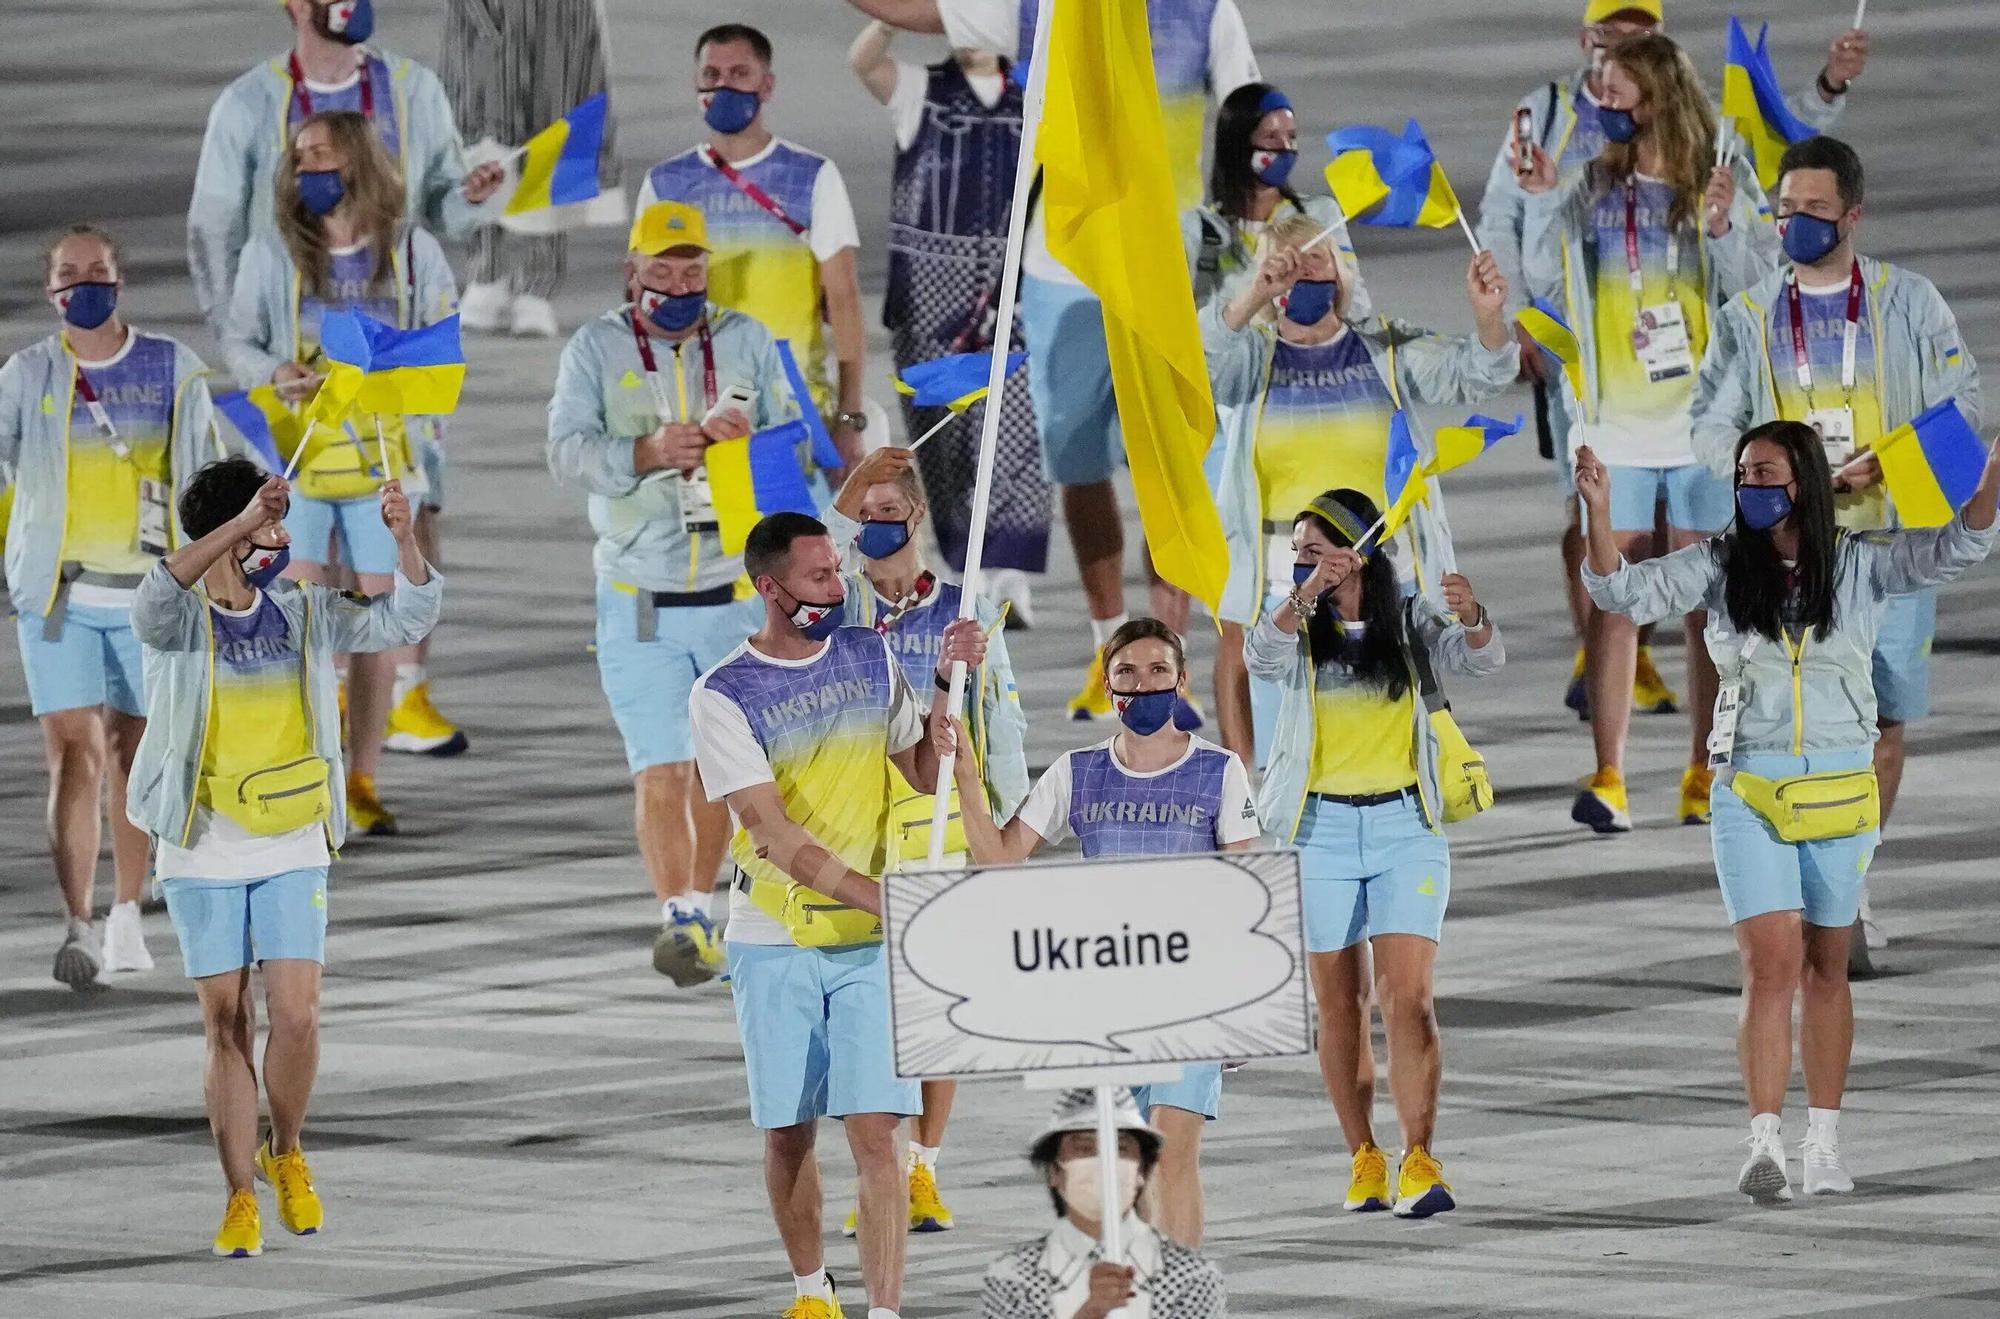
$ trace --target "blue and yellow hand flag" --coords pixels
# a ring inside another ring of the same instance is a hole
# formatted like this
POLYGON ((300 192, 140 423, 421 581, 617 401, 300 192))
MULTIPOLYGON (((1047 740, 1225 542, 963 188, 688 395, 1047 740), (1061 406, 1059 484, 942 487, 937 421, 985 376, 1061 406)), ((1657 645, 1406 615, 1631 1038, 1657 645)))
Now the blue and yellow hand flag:
MULTIPOLYGON (((945 407, 956 413, 964 413, 972 404, 987 396, 991 356, 982 352, 950 355, 910 366, 899 373, 895 383, 899 393, 911 397, 914 405, 921 407, 945 407)), ((1009 352, 1003 373, 1010 375, 1027 360, 1027 352, 1009 352)))
POLYGON ((809 426, 802 420, 794 419, 743 438, 712 443, 706 451, 705 464, 724 554, 741 554, 751 529, 764 517, 783 510, 811 514, 817 510, 798 458, 798 446, 809 438, 809 426))
POLYGON ((608 95, 600 92, 575 107, 552 125, 531 137, 524 145, 519 181, 504 212, 512 215, 595 199, 599 195, 598 166, 605 128, 608 95))
POLYGON ((329 365, 326 381, 313 403, 314 414, 322 412, 321 399, 331 393, 333 402, 344 401, 344 408, 377 414, 447 414, 456 410, 466 372, 457 314, 434 324, 404 331, 353 311, 327 314, 321 328, 321 349, 329 365))
POLYGON ((1952 398, 1931 407, 1909 423, 1882 437, 1874 446, 1890 496, 1903 523, 1915 527, 1945 526, 1976 490, 1989 457, 1987 448, 1952 398))
POLYGON ((1347 220, 1375 226, 1443 228, 1457 221, 1461 207, 1417 121, 1410 119, 1400 138, 1381 127, 1363 125, 1337 130, 1326 138, 1334 158, 1326 172, 1328 183, 1347 220))
POLYGON ((1736 132, 1749 143, 1760 184, 1768 191, 1776 185, 1780 160, 1787 145, 1815 136, 1817 130, 1794 114, 1787 103, 1766 47, 1768 25, 1763 25, 1753 46, 1736 16, 1729 18, 1726 61, 1723 78, 1720 107, 1722 121, 1733 121, 1736 132))
POLYGON ((1418 451, 1405 411, 1399 408, 1392 414, 1384 467, 1384 488, 1387 505, 1373 534, 1365 537, 1371 548, 1379 545, 1395 534, 1417 504, 1427 496, 1428 490, 1418 451))
POLYGON ((1539 347, 1561 364, 1573 394, 1581 398, 1582 390, 1580 345, 1575 334, 1555 305, 1537 296, 1516 314, 1516 321, 1539 347))
POLYGON ((255 458, 271 473, 282 473, 287 467, 285 455, 296 451, 305 433, 300 415, 280 399, 272 386, 267 385, 251 390, 221 394, 213 397, 214 406, 241 436, 255 458))
POLYGON ((1524 416, 1519 415, 1510 423, 1475 413, 1461 426, 1443 427, 1435 431, 1432 439, 1436 456, 1422 468, 1426 476, 1435 477, 1464 465, 1479 457, 1502 440, 1518 433, 1524 426, 1524 416))

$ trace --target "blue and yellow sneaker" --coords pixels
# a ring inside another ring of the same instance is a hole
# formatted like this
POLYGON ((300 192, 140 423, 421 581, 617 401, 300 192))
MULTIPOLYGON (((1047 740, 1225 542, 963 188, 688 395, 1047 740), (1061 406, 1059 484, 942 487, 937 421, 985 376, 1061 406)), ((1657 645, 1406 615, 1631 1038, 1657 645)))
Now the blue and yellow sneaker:
POLYGON ((664 923, 653 947, 652 962, 656 971, 669 977, 677 987, 688 988, 704 983, 722 972, 726 964, 723 943, 710 917, 704 912, 675 911, 664 923))
POLYGON ((1583 648, 1579 647, 1575 653, 1572 673, 1564 698, 1564 705, 1577 714, 1579 721, 1588 722, 1590 718, 1590 704, 1586 671, 1586 656, 1583 648))
POLYGON ((301 1150, 296 1149, 283 1155, 273 1155, 268 1138, 257 1150, 256 1163, 259 1178, 276 1189, 280 1224, 294 1235, 314 1235, 325 1225, 324 1209, 314 1187, 310 1169, 301 1150))
POLYGON ((347 778, 346 793, 350 832, 368 836, 395 836, 400 830, 395 816, 381 802, 372 776, 350 771, 347 778))
POLYGON ((781 1319, 845 1319, 844 1312, 838 1300, 837 1289, 830 1274, 827 1279, 830 1300, 817 1297, 796 1297, 792 1304, 783 1312, 781 1319))
POLYGON ((1600 833, 1628 832, 1631 828, 1626 787, 1620 770, 1605 766, 1599 769, 1579 793, 1572 807, 1572 819, 1600 833))
POLYGON ((1680 786, 1679 816, 1684 825, 1700 825, 1709 823, 1711 816, 1710 800, 1714 777, 1713 771, 1704 764, 1695 764, 1685 767, 1680 786))
POLYGON ((933 1168, 913 1160, 908 1179, 909 1213, 910 1231, 923 1233, 951 1231, 955 1225, 954 1217, 948 1207, 941 1201, 933 1168))
POLYGON ((1364 1143, 1352 1155, 1351 1176, 1343 1208, 1351 1212, 1376 1212, 1391 1208, 1387 1179, 1387 1162, 1385 1153, 1372 1143, 1364 1143))
POLYGON ((1672 714, 1678 711, 1678 697, 1659 672, 1653 662, 1649 647, 1642 646, 1638 649, 1633 690, 1633 706, 1641 712, 1657 714, 1672 714))
POLYGON ((212 1243, 212 1254, 222 1258, 242 1258, 259 1256, 262 1252, 261 1222, 256 1197, 252 1191, 240 1190, 230 1196, 223 1221, 212 1243))
POLYGON ((1073 721, 1088 721, 1112 718, 1115 712, 1105 686, 1101 647, 1093 655, 1082 686, 1069 703, 1067 709, 1068 717, 1073 721))
POLYGON ((1397 1194, 1393 1212, 1396 1216, 1408 1218, 1424 1218, 1456 1208, 1450 1185, 1443 1180, 1441 1166, 1422 1146, 1411 1146, 1404 1154, 1400 1163, 1397 1194))
POLYGON ((446 757, 458 755, 469 749, 469 741, 464 732, 439 712, 430 700, 427 683, 419 682, 411 686, 394 705, 389 714, 383 744, 385 750, 402 753, 446 757))

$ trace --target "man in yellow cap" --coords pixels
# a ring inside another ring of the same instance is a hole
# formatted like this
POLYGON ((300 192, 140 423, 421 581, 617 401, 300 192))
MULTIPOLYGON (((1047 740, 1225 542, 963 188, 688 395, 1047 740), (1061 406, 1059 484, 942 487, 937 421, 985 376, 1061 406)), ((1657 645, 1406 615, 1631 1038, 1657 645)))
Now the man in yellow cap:
POLYGON ((654 202, 641 209, 633 225, 625 267, 627 301, 579 327, 562 353, 548 420, 547 462, 558 482, 587 490, 597 588, 596 652, 601 682, 625 746, 636 794, 635 823, 640 855, 662 907, 653 964, 681 987, 711 979, 723 965, 723 946, 706 908, 730 833, 727 807, 706 801, 693 758, 687 701, 696 679, 760 626, 763 606, 742 584, 741 556, 724 554, 704 463, 706 446, 776 424, 792 412, 773 336, 752 317, 708 301, 710 242, 703 212, 684 203, 654 202))
MULTIPOLYGON (((1665 22, 1661 0, 1587 0, 1577 42, 1586 61, 1566 77, 1551 80, 1523 95, 1509 121, 1482 200, 1478 238, 1495 255, 1510 290, 1510 317, 1535 293, 1523 271, 1522 242, 1526 197, 1511 163, 1510 150, 1519 131, 1556 161, 1560 178, 1565 182, 1601 153, 1607 140, 1599 121, 1600 72, 1609 49, 1628 37, 1662 30, 1665 22)), ((1591 606, 1579 583, 1583 545, 1569 454, 1569 429, 1573 409, 1558 369, 1522 331, 1522 376, 1533 385, 1542 453, 1558 463, 1568 515, 1561 547, 1573 626, 1578 639, 1572 681, 1564 702, 1582 718, 1588 718, 1583 642, 1591 606)), ((1833 40, 1813 88, 1791 99, 1791 110, 1821 133, 1829 131, 1845 110, 1847 89, 1866 64, 1866 33, 1850 29, 1833 40)), ((1671 713, 1676 699, 1652 664, 1643 633, 1633 697, 1639 708, 1671 713)))

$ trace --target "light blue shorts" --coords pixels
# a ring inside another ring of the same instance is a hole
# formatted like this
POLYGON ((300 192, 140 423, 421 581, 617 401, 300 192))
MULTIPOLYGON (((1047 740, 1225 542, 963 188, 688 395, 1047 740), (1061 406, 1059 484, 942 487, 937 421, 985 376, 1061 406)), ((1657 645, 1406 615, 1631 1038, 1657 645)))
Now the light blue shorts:
POLYGON ((1439 942, 1450 889, 1450 857, 1445 837, 1427 827, 1413 795, 1397 801, 1359 808, 1309 796, 1294 843, 1300 850, 1306 941, 1308 952, 1334 952, 1384 934, 1414 934, 1439 942))
POLYGON ((256 962, 297 958, 324 964, 327 921, 326 866, 298 869, 247 882, 178 878, 163 881, 167 906, 180 943, 186 976, 200 978, 237 970, 256 962))
POLYGON ((651 766, 686 762, 694 759, 688 705, 695 680, 758 629, 762 618, 761 600, 754 598, 713 606, 653 608, 657 636, 648 642, 638 640, 639 598, 599 581, 597 588, 596 656, 603 689, 625 745, 630 773, 636 774, 651 766))
POLYGON ((1180 1081, 1139 1086, 1132 1091, 1143 1116, 1149 1116, 1154 1106, 1168 1106, 1199 1114, 1210 1121, 1218 1118, 1223 1072, 1221 1062, 1187 1064, 1180 1081))
POLYGON ((913 1116, 922 1111, 921 1082, 895 1076, 885 956, 881 943, 837 949, 730 943, 726 945, 731 989, 744 1055, 753 1125, 764 1130, 793 1126, 819 1117, 877 1113, 913 1116))
MULTIPOLYGON (((1723 901, 1730 924, 1775 911, 1801 911, 1807 924, 1830 928, 1847 927, 1857 919, 1860 891, 1880 834, 1874 831, 1846 838, 1794 844, 1780 841, 1767 820, 1743 802, 1719 775, 1711 794, 1711 844, 1723 901)), ((1735 766, 1773 779, 1803 773, 1866 768, 1872 761, 1871 751, 1865 750, 1810 756, 1748 755, 1737 758, 1735 766)))
POLYGON ((421 499, 422 506, 441 512, 445 507, 445 476, 446 458, 444 446, 435 439, 426 438, 422 441, 418 453, 418 460, 428 489, 421 499))
POLYGON ((294 494, 284 524, 293 541, 293 553, 298 559, 313 563, 343 562, 357 574, 389 575, 395 571, 398 557, 395 540, 382 520, 379 495, 372 494, 345 500, 321 500, 294 494), (340 552, 333 553, 337 534, 340 552))
POLYGON ((142 648, 131 628, 129 608, 68 605, 60 637, 54 641, 43 640, 44 617, 25 613, 16 618, 18 640, 33 714, 38 717, 67 710, 108 705, 123 713, 142 717, 145 712, 142 648))
POLYGON ((1669 527, 1692 532, 1712 533, 1724 529, 1734 514, 1734 489, 1698 462, 1670 468, 1608 466, 1612 528, 1617 532, 1641 532, 1655 529, 1657 504, 1665 500, 1669 527))
POLYGON ((1930 706, 1930 661, 1936 629, 1936 591, 1932 588, 1887 599, 1882 610, 1872 662, 1873 685, 1880 719, 1896 722, 1910 722, 1927 716, 1930 706))
POLYGON ((1057 484, 1090 484, 1109 480, 1123 456, 1100 301, 1085 287, 1024 277, 1021 282, 1020 308, 1023 333, 1030 354, 1029 385, 1040 437, 1045 476, 1057 484))

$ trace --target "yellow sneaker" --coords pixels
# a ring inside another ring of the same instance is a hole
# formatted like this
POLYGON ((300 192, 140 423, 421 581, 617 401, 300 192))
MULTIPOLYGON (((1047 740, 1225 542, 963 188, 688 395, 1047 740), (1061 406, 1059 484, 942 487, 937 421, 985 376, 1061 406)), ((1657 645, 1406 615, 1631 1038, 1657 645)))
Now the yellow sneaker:
POLYGON ((1387 1181, 1387 1162, 1385 1153, 1372 1143, 1365 1143, 1352 1155, 1351 1176, 1344 1206, 1349 1212, 1375 1212, 1390 1208, 1391 1204, 1387 1181))
POLYGON ((783 1313, 780 1319, 845 1319, 844 1312, 838 1300, 837 1293, 829 1276, 829 1292, 832 1297, 830 1301, 815 1297, 797 1297, 783 1313))
POLYGON ((347 806, 350 829, 369 836, 393 836, 399 832, 395 816, 383 806, 378 796, 372 777, 356 773, 349 773, 346 786, 347 806))
POLYGON ((250 1190, 236 1191, 230 1196, 222 1223, 212 1243, 212 1254, 224 1258, 243 1258, 261 1255, 262 1247, 260 1215, 255 1195, 250 1190))
POLYGON ((1643 712, 1658 714, 1674 714, 1677 710, 1678 697, 1655 667, 1648 647, 1641 646, 1638 651, 1633 690, 1634 707, 1643 712))
POLYGON ((1615 768, 1605 767, 1598 770, 1576 798, 1572 810, 1572 819, 1600 833, 1626 832, 1631 829, 1626 788, 1620 771, 1615 768))
POLYGON ((462 754, 470 746, 466 735, 435 708, 429 697, 427 683, 421 682, 410 687, 392 709, 389 716, 383 746, 387 751, 445 757, 462 754))
POLYGON ((1094 653, 1081 688, 1068 704, 1068 717, 1075 722, 1112 718, 1115 713, 1104 684, 1102 653, 1101 649, 1094 653))
POLYGON ((665 921, 653 947, 652 960, 655 970, 671 979, 677 987, 687 988, 699 985, 722 973, 726 965, 726 956, 722 940, 706 912, 677 913, 665 921))
POLYGON ((1588 722, 1590 715, 1590 707, 1586 668, 1586 656, 1583 648, 1579 647, 1575 653, 1572 673, 1564 697, 1564 706, 1576 713, 1580 721, 1588 722))
POLYGON ((256 1159, 259 1178, 276 1189, 280 1224, 295 1236, 316 1234, 324 1224, 323 1206, 314 1189, 310 1169, 301 1150, 296 1149, 283 1155, 273 1155, 268 1138, 258 1149, 256 1159))
POLYGON ((1704 765, 1688 765, 1681 778, 1679 813, 1683 825, 1699 825, 1708 823, 1711 817, 1710 798, 1714 777, 1713 771, 1704 765))
POLYGON ((910 1229, 915 1232, 941 1232, 951 1230, 955 1225, 954 1217, 948 1207, 941 1202, 933 1168, 913 1160, 908 1179, 910 1229))
POLYGON ((1405 1151, 1399 1167, 1397 1196, 1393 1211, 1396 1216, 1408 1218, 1422 1218, 1453 1209, 1455 1205, 1450 1185, 1443 1180, 1441 1165, 1421 1146, 1414 1146, 1405 1151))
POLYGON ((841 1230, 843 1237, 853 1239, 858 1235, 858 1203, 857 1206, 850 1209, 843 1222, 841 1230))

